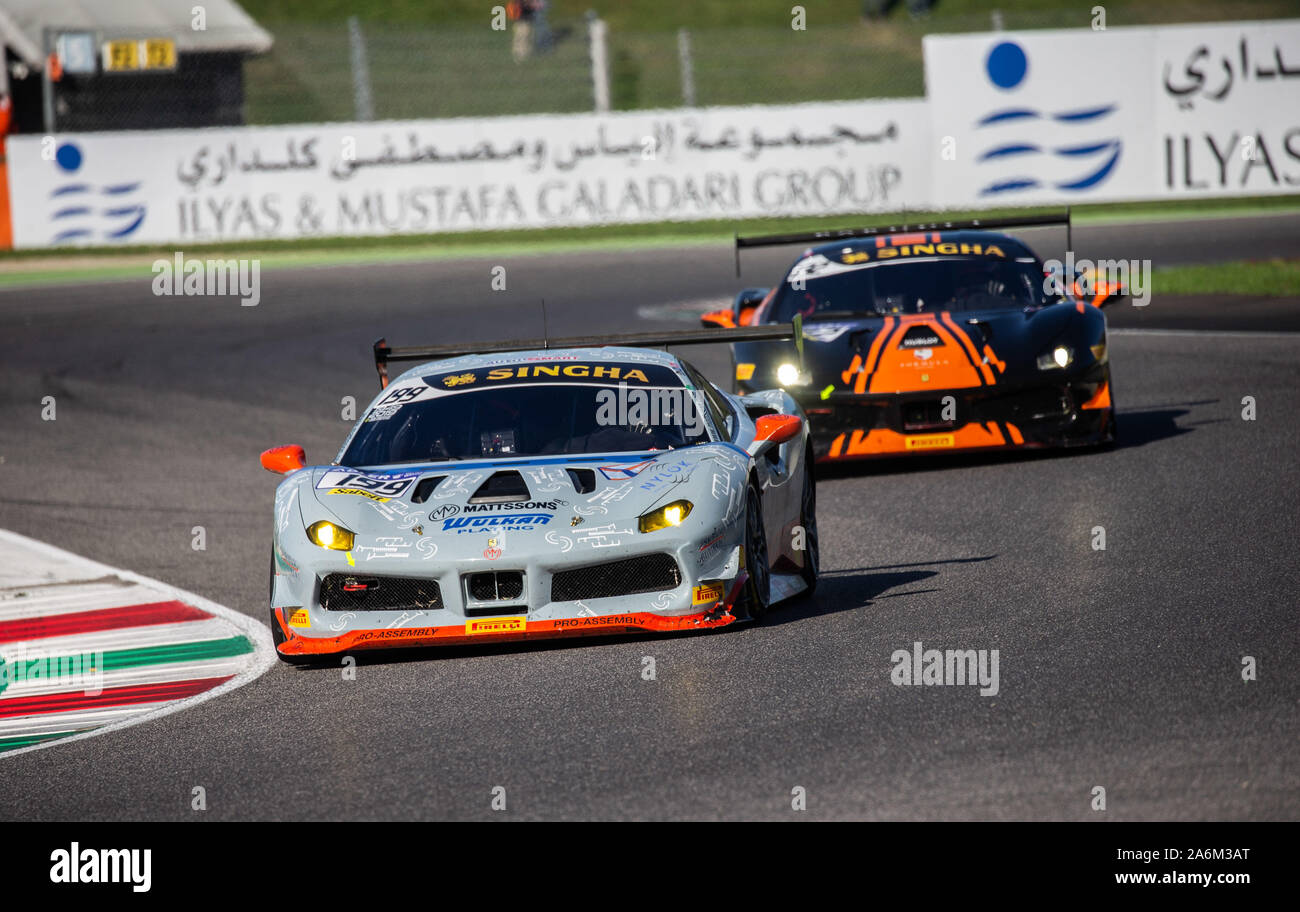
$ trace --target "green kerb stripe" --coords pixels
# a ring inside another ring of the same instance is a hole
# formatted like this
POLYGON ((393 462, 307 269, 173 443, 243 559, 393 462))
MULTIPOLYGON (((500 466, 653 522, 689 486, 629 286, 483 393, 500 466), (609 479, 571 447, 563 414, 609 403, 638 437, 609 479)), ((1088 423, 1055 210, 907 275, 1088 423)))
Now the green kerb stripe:
MULTIPOLYGON (((231 657, 253 652, 253 647, 245 636, 236 636, 225 639, 200 641, 112 651, 103 654, 103 671, 108 672, 147 665, 197 661, 231 657)), ((24 669, 16 669, 10 673, 17 677, 26 677, 26 672, 39 664, 42 678, 58 677, 61 662, 73 672, 84 674, 85 670, 78 662, 72 662, 73 656, 52 656, 47 658, 28 660, 24 669)))
POLYGON ((51 734, 46 734, 0 738, 0 753, 18 749, 47 741, 69 736, 77 733, 76 730, 51 734))
POLYGON ((104 654, 104 670, 108 672, 136 666, 232 657, 252 652, 254 648, 245 636, 236 636, 231 638, 122 650, 104 654))

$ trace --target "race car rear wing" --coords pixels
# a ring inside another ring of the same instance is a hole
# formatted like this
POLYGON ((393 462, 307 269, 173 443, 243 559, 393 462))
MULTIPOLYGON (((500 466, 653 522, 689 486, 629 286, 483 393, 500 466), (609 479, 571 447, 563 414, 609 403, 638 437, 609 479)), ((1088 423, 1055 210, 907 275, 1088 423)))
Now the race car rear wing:
POLYGON ((835 229, 811 232, 742 237, 735 236, 735 258, 736 276, 740 276, 740 249, 748 248, 809 243, 823 243, 841 240, 911 232, 966 230, 990 230, 1008 228, 1025 228, 1064 225, 1067 231, 1066 249, 1071 249, 1071 216, 1068 207, 1064 213, 1030 214, 1012 217, 978 218, 959 220, 940 220, 922 223, 843 229, 835 229))
POLYGON ((374 358, 382 389, 389 385, 387 363, 397 361, 425 361, 474 354, 488 354, 520 351, 617 346, 659 348, 668 346, 763 341, 794 340, 801 359, 803 350, 802 317, 798 315, 791 324, 774 324, 718 330, 698 329, 675 331, 655 331, 597 336, 583 336, 477 343, 456 343, 428 346, 390 347, 382 337, 373 343, 374 358))

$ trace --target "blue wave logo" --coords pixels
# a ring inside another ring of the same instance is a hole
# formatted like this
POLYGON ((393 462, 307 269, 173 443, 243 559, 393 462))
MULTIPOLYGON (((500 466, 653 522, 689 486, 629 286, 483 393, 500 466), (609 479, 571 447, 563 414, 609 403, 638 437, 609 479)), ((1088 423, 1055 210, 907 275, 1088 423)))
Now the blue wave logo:
MULTIPOLYGON (((1057 190, 1075 192, 1087 190, 1100 184, 1113 172, 1121 157, 1122 143, 1118 138, 1061 145, 1048 145, 1028 138, 1019 137, 998 141, 978 154, 978 163, 1005 164, 1011 173, 980 189, 980 196, 989 196, 1050 186, 1057 190), (1046 182, 1033 175, 1033 164, 1043 161, 1042 156, 1052 156, 1047 161, 1078 161, 1081 169, 1078 174, 1058 181, 1046 182)), ((1117 103, 1112 103, 1046 113, 1031 107, 1013 105, 990 112, 975 122, 976 130, 1018 125, 1023 128, 1097 124, 1104 126, 1104 120, 1120 109, 1117 103)), ((1022 47, 1013 41, 1004 41, 993 47, 986 60, 985 72, 991 83, 1003 92, 1013 92, 1024 84, 1029 72, 1029 60, 1022 47)))
POLYGON ((86 240, 120 240, 128 237, 141 227, 146 215, 145 205, 130 198, 141 186, 140 182, 109 185, 99 187, 75 180, 84 163, 83 153, 75 143, 65 142, 56 149, 55 165, 73 181, 59 186, 50 193, 51 219, 56 231, 52 242, 57 244, 86 240))

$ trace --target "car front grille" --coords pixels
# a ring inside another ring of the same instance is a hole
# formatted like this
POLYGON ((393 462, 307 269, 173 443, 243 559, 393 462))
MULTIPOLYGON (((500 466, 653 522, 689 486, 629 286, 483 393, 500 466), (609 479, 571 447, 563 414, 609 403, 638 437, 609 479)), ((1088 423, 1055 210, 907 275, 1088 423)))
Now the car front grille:
POLYGON ((438 609, 443 607, 439 584, 433 580, 414 578, 375 576, 332 573, 322 578, 320 588, 320 605, 326 611, 438 609))
POLYGON ((521 599, 523 592, 523 574, 519 571, 501 571, 497 572, 481 572, 470 574, 468 578, 468 594, 473 601, 509 601, 521 599))
POLYGON ((557 572, 552 576, 551 601, 564 601, 621 596, 640 593, 675 589, 681 582, 680 570, 674 558, 666 554, 654 554, 557 572))
POLYGON ((944 418, 944 404, 942 400, 920 400, 901 403, 901 413, 904 431, 909 431, 951 428, 956 425, 955 416, 955 399, 953 405, 953 418, 944 418))

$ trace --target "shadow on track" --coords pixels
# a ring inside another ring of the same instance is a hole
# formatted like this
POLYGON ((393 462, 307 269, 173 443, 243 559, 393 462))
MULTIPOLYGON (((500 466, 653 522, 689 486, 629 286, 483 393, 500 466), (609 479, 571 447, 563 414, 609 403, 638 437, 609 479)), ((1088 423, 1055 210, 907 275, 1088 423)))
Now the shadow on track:
POLYGON ((821 571, 817 593, 811 598, 799 597, 777 606, 759 623, 763 626, 774 626, 868 606, 878 599, 899 597, 940 591, 939 588, 910 588, 905 591, 895 591, 939 576, 939 571, 929 568, 947 564, 965 564, 993 560, 997 555, 827 571, 821 571))
POLYGON ((1196 426, 1221 422, 1225 419, 1211 419, 1179 424, 1179 420, 1188 415, 1193 407, 1219 403, 1217 399, 1192 401, 1165 406, 1130 411, 1121 409, 1117 411, 1118 436, 1116 449, 1127 449, 1190 433, 1196 426))
POLYGON ((1145 409, 1117 410, 1118 440, 1114 446, 1091 446, 1050 449, 995 450, 912 456, 885 457, 837 463, 822 463, 817 466, 817 481, 870 476, 879 476, 1006 464, 1026 463, 1038 460, 1081 458, 1104 454, 1111 450, 1129 449, 1190 433, 1197 426, 1220 422, 1225 419, 1213 419, 1179 423, 1179 419, 1189 415, 1192 407, 1216 403, 1220 400, 1200 400, 1145 409))

